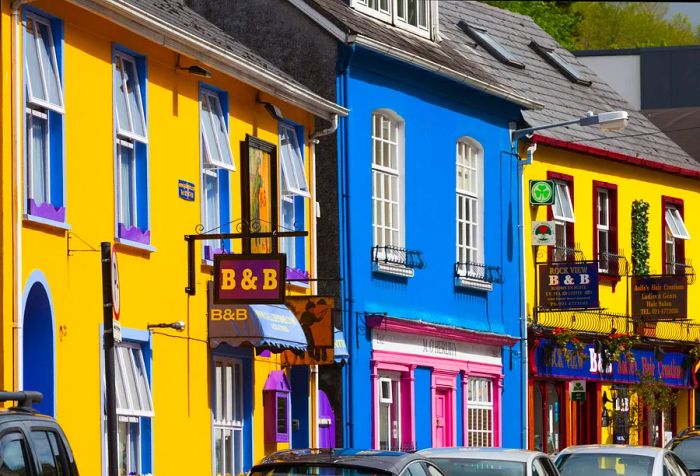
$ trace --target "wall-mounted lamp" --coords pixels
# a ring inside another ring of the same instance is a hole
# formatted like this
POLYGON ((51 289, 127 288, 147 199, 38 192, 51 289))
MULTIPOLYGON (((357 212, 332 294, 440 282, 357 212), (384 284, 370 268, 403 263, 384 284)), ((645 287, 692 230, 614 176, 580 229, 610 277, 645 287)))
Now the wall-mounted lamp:
POLYGON ((177 57, 176 69, 186 71, 191 74, 196 76, 208 78, 212 78, 212 73, 206 69, 202 67, 197 65, 193 65, 186 67, 180 66, 180 54, 178 54, 177 57))
POLYGON ((595 114, 589 111, 584 117, 564 121, 559 123, 540 125, 523 129, 511 130, 511 143, 521 138, 531 136, 535 131, 570 125, 579 125, 584 126, 597 125, 604 131, 618 131, 624 129, 628 123, 628 113, 625 111, 614 111, 595 114))
POLYGON ((271 103, 260 100, 259 93, 256 97, 256 103, 263 104, 266 111, 275 119, 279 121, 284 120, 284 116, 282 114, 281 109, 277 106, 271 103))
POLYGON ((165 323, 147 324, 147 329, 160 328, 170 328, 180 332, 184 331, 186 327, 185 321, 176 321, 171 323, 165 323))

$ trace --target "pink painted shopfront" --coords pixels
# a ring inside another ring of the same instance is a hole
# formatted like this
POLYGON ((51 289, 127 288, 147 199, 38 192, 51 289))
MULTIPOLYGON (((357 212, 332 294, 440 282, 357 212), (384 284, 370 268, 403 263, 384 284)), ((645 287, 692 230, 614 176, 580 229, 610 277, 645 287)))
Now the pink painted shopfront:
POLYGON ((372 339, 371 374, 373 448, 394 450, 411 450, 425 447, 474 446, 500 446, 501 440, 502 346, 511 345, 516 341, 509 337, 403 319, 377 316, 368 319, 372 339))

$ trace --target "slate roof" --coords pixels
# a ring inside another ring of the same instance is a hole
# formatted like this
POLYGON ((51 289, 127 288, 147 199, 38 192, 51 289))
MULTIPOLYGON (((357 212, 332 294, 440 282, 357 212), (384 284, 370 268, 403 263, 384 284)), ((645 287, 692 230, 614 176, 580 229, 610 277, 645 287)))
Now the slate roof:
POLYGON ((333 114, 347 115, 347 110, 332 102, 321 97, 268 61, 259 56, 250 49, 199 14, 185 5, 182 0, 68 0, 74 3, 104 16, 115 22, 146 36, 173 50, 194 58, 205 64, 217 69, 274 96, 285 100, 315 114, 329 117, 333 114))
POLYGON ((700 165, 654 125, 650 120, 631 106, 606 83, 599 78, 572 54, 558 45, 555 40, 526 16, 499 9, 479 2, 467 1, 442 1, 438 3, 440 22, 440 35, 490 74, 497 77, 502 84, 517 90, 526 90, 536 100, 546 105, 542 110, 522 110, 522 117, 529 126, 555 123, 582 116, 588 111, 601 112, 616 110, 628 110, 630 120, 626 130, 614 133, 605 133, 596 127, 570 126, 538 131, 538 135, 648 160, 658 164, 700 171, 700 165), (457 24, 461 21, 486 29, 489 34, 524 62, 526 68, 520 69, 504 65, 479 46, 473 47, 475 43, 457 24), (570 81, 529 46, 532 39, 544 47, 554 48, 557 53, 592 81, 592 86, 579 85, 570 81))

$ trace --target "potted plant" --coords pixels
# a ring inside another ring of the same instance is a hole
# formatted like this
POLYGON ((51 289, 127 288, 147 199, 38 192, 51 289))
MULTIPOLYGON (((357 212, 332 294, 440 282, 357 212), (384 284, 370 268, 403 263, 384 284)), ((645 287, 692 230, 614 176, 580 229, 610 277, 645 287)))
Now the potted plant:
POLYGON ((626 333, 613 333, 608 335, 605 341, 605 354, 607 362, 619 362, 622 355, 625 355, 627 362, 634 362, 634 356, 631 351, 633 346, 638 343, 640 339, 639 336, 626 333))
POLYGON ((579 339, 574 331, 570 329, 557 328, 552 331, 552 342, 554 346, 562 350, 565 359, 568 364, 574 356, 577 356, 583 360, 587 360, 588 356, 586 352, 586 345, 579 339), (567 345, 571 342, 571 350, 567 345))

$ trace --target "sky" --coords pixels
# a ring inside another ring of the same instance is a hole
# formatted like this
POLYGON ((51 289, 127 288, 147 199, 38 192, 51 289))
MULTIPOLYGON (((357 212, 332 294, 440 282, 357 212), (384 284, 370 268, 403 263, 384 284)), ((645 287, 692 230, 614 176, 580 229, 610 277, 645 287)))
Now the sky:
POLYGON ((688 16, 694 27, 700 24, 700 2, 669 2, 669 11, 666 18, 671 18, 674 14, 679 12, 684 13, 688 16))

